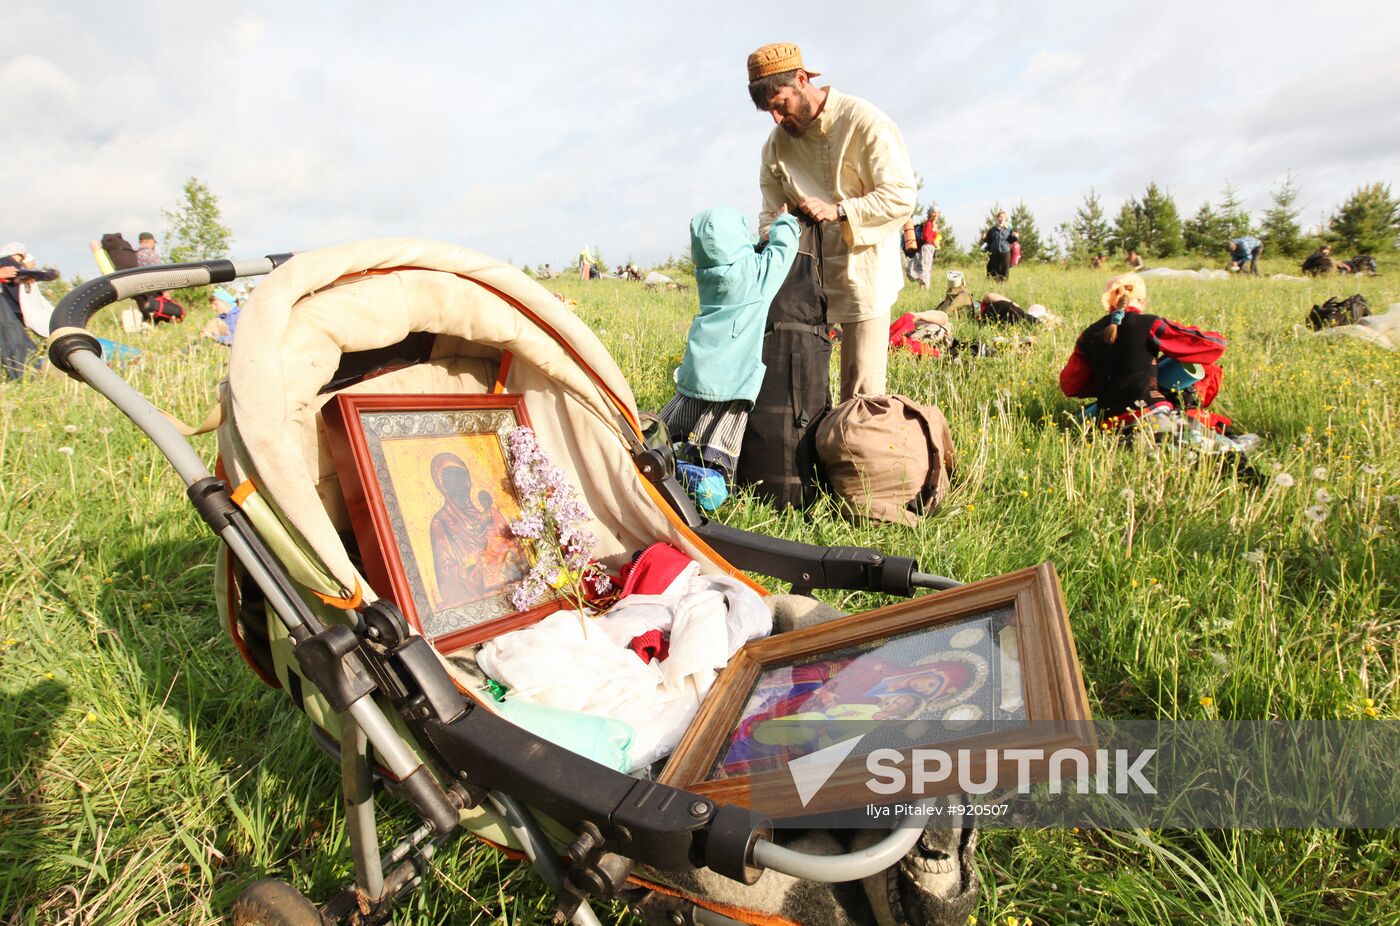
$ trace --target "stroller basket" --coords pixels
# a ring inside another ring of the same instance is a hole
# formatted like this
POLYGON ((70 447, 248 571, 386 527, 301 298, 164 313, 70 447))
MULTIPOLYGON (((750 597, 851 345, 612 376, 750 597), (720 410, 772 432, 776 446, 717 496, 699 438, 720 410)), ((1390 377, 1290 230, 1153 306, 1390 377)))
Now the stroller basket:
MULTIPOLYGON (((619 500, 589 499, 625 525, 603 524, 618 552, 660 540, 674 543, 713 570, 746 569, 789 581, 796 593, 830 587, 909 596, 917 588, 950 588, 956 581, 918 571, 915 561, 866 548, 817 546, 756 535, 709 521, 691 504, 660 453, 642 444, 630 391, 592 332, 552 296, 515 269, 463 249, 426 242, 388 239, 297 255, 159 266, 122 271, 84 284, 65 297, 54 312, 49 357, 56 367, 100 392, 152 439, 178 473, 201 517, 219 538, 245 595, 264 601, 270 636, 282 638, 288 657, 274 674, 316 694, 320 715, 289 689, 341 761, 355 881, 320 910, 280 882, 257 882, 236 904, 235 922, 386 922, 395 898, 417 885, 435 848, 468 828, 524 853, 554 892, 559 916, 596 923, 587 901, 623 897, 650 919, 667 922, 750 922, 745 907, 641 889, 635 866, 688 877, 705 868, 738 887, 756 882, 765 870, 806 881, 834 882, 870 878, 898 863, 921 837, 921 826, 898 828, 858 850, 816 856, 775 843, 771 823, 761 815, 607 768, 514 725, 465 695, 447 663, 408 623, 393 601, 351 594, 364 588, 322 505, 312 477, 294 493, 271 490, 278 466, 295 468, 302 445, 280 434, 263 438, 292 448, 286 460, 249 462, 257 411, 239 407, 239 380, 281 390, 280 361, 300 317, 331 325, 370 319, 393 290, 440 293, 441 302, 406 299, 407 316, 348 335, 326 349, 334 364, 296 373, 309 402, 304 423, 313 444, 320 401, 371 376, 416 365, 454 371, 483 363, 516 386, 559 419, 557 445, 617 461, 619 500), (221 460, 234 482, 257 480, 265 501, 253 506, 213 473, 170 421, 101 359, 101 344, 85 327, 101 308, 138 294, 268 275, 243 313, 232 357, 226 416, 237 426, 220 432, 221 460), (385 850, 377 837, 373 796, 376 776, 412 805, 422 822, 385 850)), ((778 910, 759 911, 765 922, 783 921, 778 910)))

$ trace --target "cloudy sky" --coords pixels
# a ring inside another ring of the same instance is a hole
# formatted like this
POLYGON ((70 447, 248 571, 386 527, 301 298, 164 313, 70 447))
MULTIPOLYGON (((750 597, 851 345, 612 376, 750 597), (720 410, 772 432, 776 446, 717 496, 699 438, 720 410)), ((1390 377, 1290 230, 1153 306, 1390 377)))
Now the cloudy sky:
POLYGON ((1053 2, 747 3, 366 3, 40 2, 5 0, 7 28, 0 32, 0 150, 9 169, 0 239, 22 241, 46 264, 88 277, 95 271, 85 242, 108 231, 163 233, 161 209, 176 206, 184 179, 196 175, 219 196, 238 256, 303 249, 365 237, 399 235, 452 241, 512 262, 568 264, 587 242, 611 262, 651 263, 688 248, 687 220, 701 208, 728 203, 756 216, 758 152, 773 123, 746 98, 744 58, 766 41, 797 40, 820 80, 874 102, 900 125, 928 197, 941 203, 963 241, 975 232, 991 203, 1028 202, 1043 231, 1068 218, 1089 187, 1097 188, 1110 215, 1153 180, 1169 188, 1186 216, 1230 182, 1255 212, 1290 170, 1299 182, 1305 224, 1314 224, 1360 183, 1400 182, 1400 4, 1288 2, 1246 4, 1053 2))

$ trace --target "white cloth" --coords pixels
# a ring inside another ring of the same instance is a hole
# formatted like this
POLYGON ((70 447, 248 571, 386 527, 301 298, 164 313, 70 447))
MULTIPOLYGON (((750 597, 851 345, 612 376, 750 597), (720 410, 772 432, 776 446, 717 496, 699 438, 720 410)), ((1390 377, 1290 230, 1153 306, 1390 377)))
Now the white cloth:
POLYGON ((1139 271, 1138 275, 1145 278, 1174 278, 1208 280, 1225 280, 1230 279, 1230 275, 1227 271, 1219 269, 1201 268, 1197 270, 1186 270, 1162 267, 1139 271))
POLYGON ((42 293, 36 283, 31 282, 20 285, 20 303, 24 325, 39 336, 47 338, 50 333, 50 321, 54 307, 42 293))
POLYGON ((627 751, 629 771, 644 767, 669 754, 679 742, 721 669, 746 641, 770 634, 773 619, 761 597, 741 582, 726 576, 700 576, 692 573, 660 595, 631 595, 602 617, 586 617, 574 611, 556 613, 531 626, 490 640, 476 653, 481 670, 510 688, 507 697, 621 720, 632 726, 635 735, 627 751), (627 645, 632 638, 655 628, 670 633, 669 652, 667 659, 645 663, 627 645))

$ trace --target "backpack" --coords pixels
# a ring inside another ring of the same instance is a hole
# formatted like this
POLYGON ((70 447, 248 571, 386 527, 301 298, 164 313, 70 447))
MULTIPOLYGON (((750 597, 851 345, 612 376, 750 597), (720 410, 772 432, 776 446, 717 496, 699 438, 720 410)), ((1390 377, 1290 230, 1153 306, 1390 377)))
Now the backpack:
POLYGON ((830 385, 831 329, 826 320, 827 302, 822 280, 822 230, 819 224, 804 232, 792 267, 769 307, 761 355, 767 371, 749 417, 734 477, 737 483, 753 485, 758 496, 781 508, 806 506, 815 499, 818 477, 815 433, 817 424, 831 408, 830 385))
POLYGON ((1377 263, 1373 255, 1359 255, 1354 257, 1348 262, 1352 269, 1352 274, 1363 274, 1376 275, 1378 271, 1377 263))
POLYGON ((132 269, 138 267, 138 262, 135 250, 120 233, 108 233, 103 235, 100 244, 110 258, 115 269, 120 270, 132 269))
POLYGON ((1320 305, 1314 305, 1307 316, 1307 323, 1313 330, 1356 324, 1363 318, 1370 315, 1369 305, 1362 295, 1356 294, 1348 298, 1332 297, 1320 305))
POLYGON ((155 295, 148 305, 150 310, 146 318, 154 324, 159 324, 163 322, 183 322, 186 315, 186 310, 184 306, 168 298, 163 292, 155 295))

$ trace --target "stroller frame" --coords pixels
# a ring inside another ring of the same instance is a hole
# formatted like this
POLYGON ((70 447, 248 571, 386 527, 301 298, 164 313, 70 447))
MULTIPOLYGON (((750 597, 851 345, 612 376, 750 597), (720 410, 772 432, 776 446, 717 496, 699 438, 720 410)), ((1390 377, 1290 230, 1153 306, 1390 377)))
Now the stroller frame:
MULTIPOLYGON (((215 260, 123 270, 85 283, 68 294, 54 311, 48 355, 56 367, 104 395, 157 445, 185 484, 193 506, 257 586, 291 638, 296 665, 342 719, 339 743, 313 724, 319 744, 339 758, 355 881, 320 910, 281 881, 257 881, 240 896, 246 922, 301 924, 385 922, 395 899, 421 882, 434 851, 461 831, 461 811, 488 803, 501 815, 556 899, 556 922, 597 923, 587 900, 625 898, 650 920, 678 924, 740 922, 687 901, 628 886, 635 861, 669 872, 707 867, 726 878, 752 884, 768 868, 802 879, 831 882, 857 880, 887 869, 914 846, 924 829, 917 817, 866 849, 842 855, 806 855, 772 843, 772 822, 758 814, 612 770, 521 729, 463 696, 424 638, 411 634, 401 612, 385 598, 357 610, 353 626, 328 625, 310 608, 222 479, 213 476, 185 437, 150 403, 102 360, 100 343, 85 327, 95 313, 119 300, 170 289, 221 283, 269 273, 293 256, 279 254, 253 260, 215 260), (410 802, 423 821, 385 852, 378 839, 374 795, 377 782, 410 802), (538 811, 576 834, 563 865, 535 817, 538 811), (437 772, 411 750, 389 718, 394 711, 437 772)), ((635 439, 631 455, 638 470, 699 537, 732 564, 792 583, 794 593, 827 587, 908 596, 917 588, 946 589, 960 583, 918 571, 915 560, 857 547, 824 547, 753 534, 707 520, 692 504, 659 453, 635 439)))

